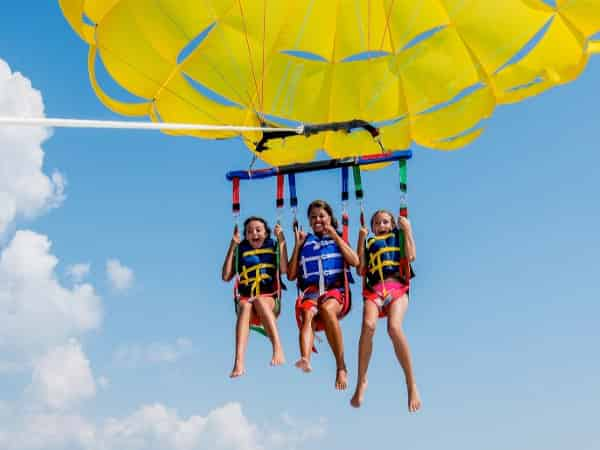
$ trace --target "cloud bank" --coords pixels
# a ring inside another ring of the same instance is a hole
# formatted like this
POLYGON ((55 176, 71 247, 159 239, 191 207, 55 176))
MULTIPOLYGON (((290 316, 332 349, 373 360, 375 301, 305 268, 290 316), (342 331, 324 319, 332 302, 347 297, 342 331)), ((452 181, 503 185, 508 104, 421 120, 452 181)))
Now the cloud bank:
MULTIPOLYGON (((51 208, 58 206, 64 200, 64 177, 58 172, 53 173, 50 177, 44 174, 42 170, 44 155, 41 145, 51 135, 47 129, 39 127, 0 127, 0 236, 5 233, 18 217, 31 219, 51 208)), ((7 63, 0 59, 0 115, 15 117, 44 117, 44 108, 41 93, 32 88, 30 81, 18 73, 13 73, 7 63)))

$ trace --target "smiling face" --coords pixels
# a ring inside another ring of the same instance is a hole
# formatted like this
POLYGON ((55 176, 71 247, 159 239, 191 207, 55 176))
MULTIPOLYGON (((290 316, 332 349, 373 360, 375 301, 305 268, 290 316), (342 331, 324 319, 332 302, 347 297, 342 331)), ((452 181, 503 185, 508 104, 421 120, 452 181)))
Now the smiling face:
POLYGON ((252 220, 246 224, 245 231, 245 237, 250 244, 252 248, 256 249, 261 248, 265 241, 267 237, 267 232, 265 226, 263 222, 259 220, 252 220))
POLYGON ((375 235, 381 235, 389 233, 393 230, 394 226, 393 218, 388 212, 380 211, 373 216, 371 223, 372 230, 375 235))
POLYGON ((315 206, 310 210, 309 215, 309 219, 310 225, 312 229, 315 234, 320 235, 325 232, 325 226, 331 224, 331 217, 328 213, 324 208, 315 206))

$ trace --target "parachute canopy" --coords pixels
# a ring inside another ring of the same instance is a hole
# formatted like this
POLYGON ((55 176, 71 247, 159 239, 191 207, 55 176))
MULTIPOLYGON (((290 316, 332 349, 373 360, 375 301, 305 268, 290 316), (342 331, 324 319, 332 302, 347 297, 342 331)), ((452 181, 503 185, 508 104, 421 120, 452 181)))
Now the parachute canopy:
MULTIPOLYGON (((383 144, 390 149, 406 149, 413 143, 436 149, 457 149, 469 143, 482 133, 482 121, 492 115, 496 105, 516 102, 575 79, 585 68, 590 54, 600 50, 600 45, 591 38, 600 30, 600 0, 264 0, 58 0, 68 22, 90 48, 88 60, 91 83, 100 100, 111 110, 126 116, 148 116, 154 121, 224 125, 276 125, 319 124, 359 119, 379 127, 383 144), (116 100, 103 91, 96 79, 97 59, 119 85, 141 99, 134 103, 116 100)), ((378 153, 380 149, 369 133, 328 131, 307 137, 301 136, 270 140, 259 157, 274 165, 313 160, 320 148, 333 157, 378 153)), ((237 135, 227 131, 207 132, 186 132, 205 138, 227 138, 237 135)), ((263 136, 259 133, 243 133, 244 140, 253 151, 263 136)))

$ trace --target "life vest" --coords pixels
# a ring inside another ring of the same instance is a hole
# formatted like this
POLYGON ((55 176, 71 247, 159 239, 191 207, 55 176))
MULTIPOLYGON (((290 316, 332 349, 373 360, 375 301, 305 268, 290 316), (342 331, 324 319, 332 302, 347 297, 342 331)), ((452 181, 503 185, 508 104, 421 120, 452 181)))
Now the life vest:
POLYGON ((367 264, 366 281, 366 286, 371 287, 389 277, 393 276, 397 277, 403 282, 407 284, 410 278, 410 274, 405 274, 408 267, 408 263, 404 249, 404 235, 400 230, 396 229, 389 233, 384 235, 371 237, 367 241, 365 255, 367 264))
POLYGON ((238 288, 240 296, 253 297, 263 294, 272 293, 276 291, 278 271, 278 257, 276 245, 272 238, 268 238, 259 249, 254 249, 247 240, 242 241, 239 246, 237 252, 236 272, 238 273, 238 288))
MULTIPOLYGON (((299 288, 303 290, 310 286, 318 287, 320 293, 324 293, 328 289, 334 287, 343 287, 345 266, 344 259, 338 246, 332 238, 328 236, 319 237, 310 233, 306 239, 300 252, 299 269, 300 267, 299 288)), ((347 275, 351 278, 350 274, 347 270, 347 275)), ((350 278, 349 282, 353 282, 350 278)))

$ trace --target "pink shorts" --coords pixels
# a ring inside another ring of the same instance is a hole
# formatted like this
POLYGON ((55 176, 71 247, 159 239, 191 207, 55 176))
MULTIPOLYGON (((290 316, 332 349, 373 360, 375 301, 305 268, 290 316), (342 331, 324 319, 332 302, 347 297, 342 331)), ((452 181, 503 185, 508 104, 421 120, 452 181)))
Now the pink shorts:
POLYGON ((393 279, 389 279, 378 283, 371 288, 363 288, 363 297, 365 301, 369 301, 377 305, 379 312, 379 318, 387 316, 391 304, 402 297, 409 292, 409 286, 404 284, 397 280, 393 279))

